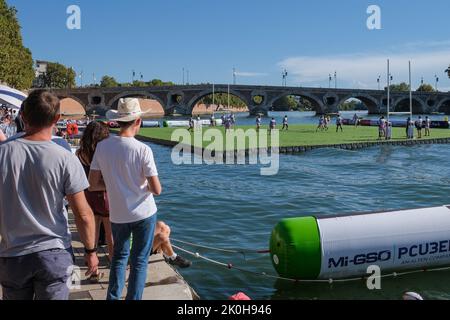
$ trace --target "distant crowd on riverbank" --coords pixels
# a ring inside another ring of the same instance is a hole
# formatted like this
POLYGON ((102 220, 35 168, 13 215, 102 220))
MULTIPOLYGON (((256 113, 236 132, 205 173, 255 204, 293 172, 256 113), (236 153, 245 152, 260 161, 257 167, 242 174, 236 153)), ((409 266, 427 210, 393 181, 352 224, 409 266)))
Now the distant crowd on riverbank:
POLYGON ((5 140, 13 136, 18 132, 23 131, 23 122, 21 118, 20 111, 14 108, 11 108, 5 105, 0 105, 0 142, 5 140))

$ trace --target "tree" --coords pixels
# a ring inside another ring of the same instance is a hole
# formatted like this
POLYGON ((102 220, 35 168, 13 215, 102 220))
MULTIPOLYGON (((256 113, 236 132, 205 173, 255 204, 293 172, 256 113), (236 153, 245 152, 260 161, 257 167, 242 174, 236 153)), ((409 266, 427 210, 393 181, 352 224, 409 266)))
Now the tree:
POLYGON ((33 63, 31 51, 28 48, 24 47, 19 24, 16 16, 17 12, 14 7, 9 7, 4 0, 0 0, 0 80, 18 89, 27 89, 31 87, 34 77, 33 63))
POLYGON ((390 91, 395 92, 406 92, 410 91, 410 86, 404 82, 403 82, 399 84, 394 84, 390 85, 390 91))
POLYGON ((300 97, 299 102, 299 104, 297 110, 302 111, 309 111, 313 110, 313 106, 310 100, 306 99, 307 98, 300 97))
MULTIPOLYGON (((213 103, 213 99, 215 105, 220 106, 228 106, 228 94, 224 93, 215 93, 214 95, 214 99, 212 94, 206 96, 201 99, 198 103, 201 104, 210 105, 213 103)), ((230 107, 239 108, 245 108, 246 104, 239 98, 233 95, 230 95, 229 99, 230 103, 230 107)))
POLYGON ((72 68, 68 68, 61 64, 57 63, 49 62, 47 66, 47 70, 44 76, 44 83, 45 87, 56 88, 70 88, 75 86, 75 82, 76 74, 72 68))
POLYGON ((118 87, 119 85, 115 78, 110 76, 105 75, 105 76, 102 77, 100 84, 101 87, 118 87))
POLYGON ((421 84, 417 90, 417 91, 422 92, 435 92, 435 90, 433 86, 429 84, 421 84))
POLYGON ((275 101, 273 105, 275 110, 286 111, 293 110, 297 110, 299 106, 299 103, 294 96, 285 96, 275 101))

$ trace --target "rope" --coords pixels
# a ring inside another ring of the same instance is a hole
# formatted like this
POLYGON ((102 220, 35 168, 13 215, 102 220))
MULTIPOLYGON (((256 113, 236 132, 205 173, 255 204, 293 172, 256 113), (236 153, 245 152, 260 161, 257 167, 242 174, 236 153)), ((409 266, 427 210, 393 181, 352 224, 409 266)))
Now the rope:
POLYGON ((244 249, 220 248, 209 246, 202 245, 185 241, 175 239, 171 238, 171 241, 180 243, 193 247, 201 248, 211 250, 217 251, 244 255, 244 259, 246 253, 249 254, 265 254, 270 253, 270 250, 260 250, 244 249))
MULTIPOLYGON (((286 281, 300 283, 340 283, 360 281, 364 281, 367 277, 359 277, 343 279, 328 279, 302 280, 290 278, 283 277, 275 275, 268 274, 265 272, 258 272, 249 270, 234 266, 232 263, 226 263, 206 257, 198 253, 193 252, 177 246, 175 245, 171 245, 176 249, 186 253, 197 258, 204 260, 213 264, 224 267, 230 270, 234 269, 242 272, 254 275, 273 279, 286 281)), ((409 271, 399 273, 395 272, 388 274, 373 277, 374 279, 392 277, 404 276, 406 275, 424 272, 430 272, 443 271, 450 270, 450 267, 444 267, 440 268, 428 269, 409 271)))

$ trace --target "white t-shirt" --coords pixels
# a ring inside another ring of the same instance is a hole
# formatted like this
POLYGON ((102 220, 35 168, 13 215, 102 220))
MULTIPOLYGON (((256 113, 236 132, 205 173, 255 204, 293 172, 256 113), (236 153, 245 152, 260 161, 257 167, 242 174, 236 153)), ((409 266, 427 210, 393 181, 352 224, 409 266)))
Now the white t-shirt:
POLYGON ((91 170, 101 171, 107 189, 108 195, 111 222, 118 224, 131 223, 143 220, 155 214, 157 211, 156 205, 152 194, 148 189, 148 184, 147 177, 159 176, 158 174, 151 148, 135 139, 116 136, 111 136, 98 144, 91 166, 91 170))

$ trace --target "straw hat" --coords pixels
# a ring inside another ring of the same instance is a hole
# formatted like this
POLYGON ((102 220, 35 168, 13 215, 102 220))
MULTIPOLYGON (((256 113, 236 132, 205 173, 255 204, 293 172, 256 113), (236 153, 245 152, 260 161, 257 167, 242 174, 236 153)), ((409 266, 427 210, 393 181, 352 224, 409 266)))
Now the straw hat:
POLYGON ((107 119, 112 121, 125 122, 133 121, 141 117, 141 116, 147 112, 142 112, 140 105, 139 100, 135 98, 121 98, 118 103, 118 110, 109 110, 106 114, 107 119))

